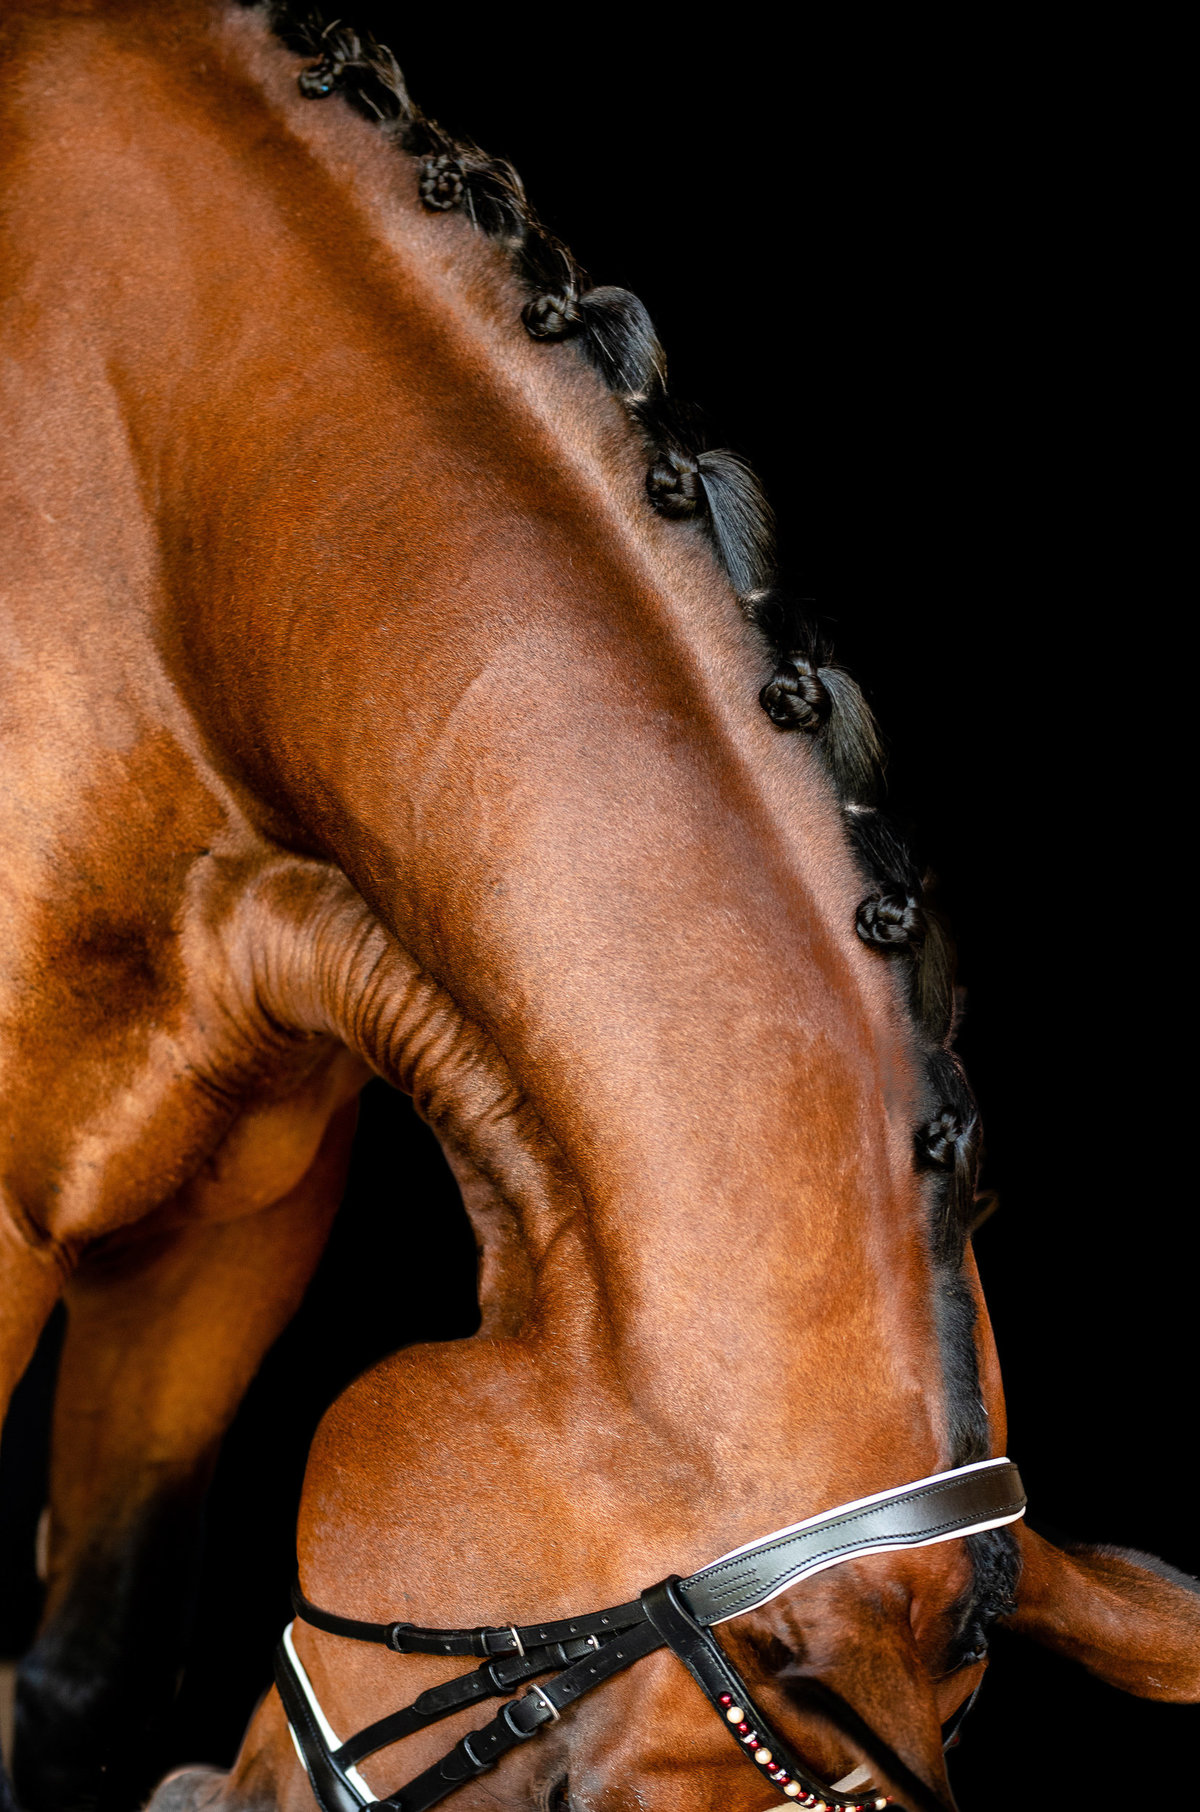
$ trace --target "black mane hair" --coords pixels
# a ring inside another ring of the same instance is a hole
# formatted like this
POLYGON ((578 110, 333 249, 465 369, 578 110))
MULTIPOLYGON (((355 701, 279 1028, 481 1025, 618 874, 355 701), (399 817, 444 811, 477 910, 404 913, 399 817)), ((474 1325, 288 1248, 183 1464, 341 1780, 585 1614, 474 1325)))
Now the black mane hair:
MULTIPOLYGON (((773 514, 751 466, 736 453, 710 445, 700 415, 669 394, 665 356, 644 304, 626 289, 592 285, 568 248, 539 222, 513 165, 445 132, 412 101, 393 51, 342 17, 300 0, 237 0, 261 12, 287 48, 311 60, 297 77, 301 95, 316 100, 336 93, 419 162, 419 194, 429 211, 465 210, 477 228, 503 248, 528 290, 521 323, 535 340, 570 340, 625 409, 647 452, 647 503, 663 516, 699 523, 774 668, 759 694, 762 707, 778 728, 810 735, 842 805, 847 833, 870 891, 858 908, 857 933, 895 964, 907 996, 924 1074, 923 1118, 914 1136, 914 1161, 925 1180, 953 1466, 988 1457, 990 1440, 974 1342, 975 1306, 962 1271, 966 1242, 983 1215, 976 1200, 981 1138, 978 1112, 961 1065, 951 1048, 955 1015, 953 950, 946 929, 927 898, 928 884, 897 825, 878 806, 883 756, 870 709, 794 596, 777 584, 773 514)), ((976 1581, 962 1606, 962 1643, 971 1653, 982 1649, 987 1622, 1012 1610, 1019 1551, 1009 1529, 969 1537, 976 1581)))

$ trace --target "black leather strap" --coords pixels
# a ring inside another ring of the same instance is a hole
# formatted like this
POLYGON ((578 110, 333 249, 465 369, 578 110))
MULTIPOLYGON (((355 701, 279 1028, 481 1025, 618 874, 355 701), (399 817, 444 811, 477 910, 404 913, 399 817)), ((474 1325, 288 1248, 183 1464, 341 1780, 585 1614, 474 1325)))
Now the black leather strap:
POLYGON ((296 1677, 284 1643, 280 1642, 275 1651, 274 1670, 276 1684, 284 1710, 321 1812, 359 1812, 368 1803, 347 1779, 342 1768, 333 1758, 313 1714, 304 1691, 296 1677))
POLYGON ((298 1618, 332 1635, 380 1644, 400 1653, 424 1653, 487 1658, 520 1654, 525 1651, 594 1636, 601 1638, 641 1620, 642 1613, 637 1600, 595 1613, 535 1625, 434 1629, 405 1622, 375 1623, 342 1617, 324 1610, 308 1601, 297 1582, 292 1589, 292 1603, 298 1618))
POLYGON ((525 1657, 499 1657, 484 1663, 479 1669, 425 1691, 410 1705, 384 1717, 355 1735, 333 1752, 335 1762, 344 1768, 352 1766, 371 1754, 470 1705, 511 1692, 519 1684, 557 1668, 561 1668, 594 1652, 594 1644, 586 1639, 532 1651, 525 1657))
POLYGON ((942 1727, 942 1745, 944 1753, 957 1746, 961 1739, 961 1728, 968 1714, 974 1706, 979 1696, 982 1686, 982 1677, 973 1690, 953 1715, 942 1727))
MULTIPOLYGON (((601 1647, 517 1702, 522 1718, 532 1714, 531 1700, 549 1701, 555 1712, 561 1713, 585 1693, 663 1645, 663 1637, 649 1622, 639 1604, 639 1621, 635 1626, 603 1643, 601 1647)), ((551 1721, 551 1713, 547 1710, 538 1724, 551 1721)))
POLYGON ((789 1779, 799 1781, 806 1793, 834 1806, 860 1804, 858 1796, 837 1794, 812 1777, 786 1741, 778 1735, 755 1702, 745 1682, 711 1634, 692 1617, 682 1599, 681 1581, 675 1576, 646 1591, 641 1598, 649 1621, 688 1669, 717 1712, 734 1741, 770 1784, 780 1791, 789 1779), (740 1708, 743 1714, 736 1725, 728 1719, 730 1710, 740 1708))
MULTIPOLYGON (((820 1802, 832 1809, 873 1807, 879 1803, 875 1790, 841 1793, 817 1780, 758 1706, 744 1680, 711 1633, 692 1618, 683 1603, 679 1579, 663 1582, 642 1595, 647 1614, 674 1652, 683 1661, 741 1749, 776 1791, 786 1791, 789 1781, 798 1782, 805 1793, 797 1804, 820 1802), (735 1707, 741 1714, 735 1724, 731 1719, 735 1707)), ((858 1735, 869 1753, 884 1764, 902 1782, 910 1812, 945 1812, 945 1808, 860 1718, 858 1735)), ((819 1683, 809 1682, 819 1692, 825 1692, 819 1683)), ((844 1728, 844 1718, 831 1720, 844 1728)))
MULTIPOLYGON (((596 1647, 581 1640, 584 1653, 551 1681, 502 1707, 491 1721, 462 1739, 448 1754, 381 1804, 392 1812, 426 1812, 459 1787, 494 1766, 508 1750, 531 1737, 585 1693, 662 1645, 663 1639, 637 1605, 637 1625, 596 1647)), ((331 1751, 317 1724, 284 1644, 276 1651, 276 1682, 321 1812, 359 1812, 368 1803, 347 1778, 345 1771, 374 1751, 470 1703, 477 1694, 465 1694, 454 1703, 457 1691, 499 1665, 495 1662, 460 1681, 451 1681, 420 1696, 410 1707, 377 1722, 331 1751), (424 1716, 417 1709, 424 1704, 433 1715, 424 1716)), ((544 1659, 548 1649, 542 1648, 542 1659, 517 1662, 519 1669, 543 1672, 558 1662, 544 1659)), ((507 1690, 506 1685, 492 1684, 491 1691, 507 1690)))
POLYGON ((644 1620, 635 1629, 610 1640, 544 1685, 505 1705, 489 1723, 461 1740, 450 1753, 380 1804, 390 1812, 427 1812, 451 1793, 494 1766, 508 1751, 535 1734, 584 1693, 662 1645, 661 1635, 644 1620))
POLYGON ((1006 1463, 934 1480, 865 1507, 834 1512, 806 1527, 705 1567, 681 1582, 680 1594, 694 1620, 706 1627, 752 1609, 803 1577, 826 1566, 872 1550, 919 1545, 951 1538, 954 1533, 990 1520, 1017 1516, 1027 1501, 1016 1466, 1006 1463))

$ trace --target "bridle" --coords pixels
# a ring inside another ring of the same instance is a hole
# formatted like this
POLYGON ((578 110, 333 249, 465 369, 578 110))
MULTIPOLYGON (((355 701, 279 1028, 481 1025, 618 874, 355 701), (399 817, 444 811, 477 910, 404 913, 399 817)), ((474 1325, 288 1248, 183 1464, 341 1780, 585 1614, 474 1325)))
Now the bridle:
POLYGON ((373 1623, 338 1616, 312 1605, 296 1586, 292 1597, 298 1617, 329 1634, 381 1644, 395 1652, 482 1657, 479 1669, 424 1692, 413 1702, 341 1742, 334 1736, 294 1649, 289 1625, 276 1652, 276 1682, 295 1744, 322 1812, 354 1812, 373 1804, 392 1812, 425 1812, 559 1718, 583 1694, 660 1647, 667 1646, 682 1660, 749 1760, 792 1802, 859 1812, 888 1805, 887 1798, 857 1799, 817 1782, 755 1704, 746 1684, 711 1634, 712 1626, 761 1606, 796 1582, 859 1555, 929 1545, 1003 1526, 1023 1515, 1026 1499, 1016 1467, 1003 1457, 962 1467, 837 1507, 737 1549, 685 1579, 671 1576, 625 1604, 573 1618, 532 1625, 433 1630, 405 1622, 373 1623), (356 1767, 367 1756, 453 1713, 558 1669, 553 1678, 503 1705, 492 1721, 466 1735, 443 1758, 388 1797, 377 1801, 356 1767))
POLYGON ((796 1806, 854 1812, 887 1806, 887 1797, 845 1795, 817 1781, 756 1705, 750 1691, 711 1633, 713 1626, 760 1606, 803 1578, 861 1555, 930 1545, 1004 1526, 1023 1515, 1026 1499, 1016 1466, 1003 1457, 964 1466, 839 1506, 736 1549, 685 1579, 672 1575, 625 1604, 573 1618, 531 1625, 434 1630, 405 1622, 371 1623, 338 1616, 312 1605, 296 1586, 292 1596, 297 1617, 326 1633, 383 1645, 395 1652, 481 1657, 480 1668, 424 1692, 410 1705, 391 1713, 342 1742, 334 1735, 295 1651, 289 1625, 275 1654, 275 1678, 295 1745, 322 1812, 355 1812, 372 1805, 390 1812, 425 1812, 555 1721, 582 1695, 662 1646, 679 1656, 746 1756, 796 1806), (364 1758, 447 1716, 552 1672, 555 1676, 505 1703, 489 1722, 465 1736, 443 1758, 385 1799, 376 1799, 356 1767, 364 1758))

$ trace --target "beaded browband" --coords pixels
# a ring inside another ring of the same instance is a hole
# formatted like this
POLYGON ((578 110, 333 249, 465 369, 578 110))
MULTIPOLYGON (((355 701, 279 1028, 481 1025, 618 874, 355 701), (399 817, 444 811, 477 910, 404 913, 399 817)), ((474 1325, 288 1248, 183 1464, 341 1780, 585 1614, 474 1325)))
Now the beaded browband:
POLYGON ((746 1755, 789 1802, 821 1812, 863 1812, 888 1805, 887 1797, 861 1799, 820 1784, 772 1727, 710 1631, 713 1626, 762 1605, 803 1578, 860 1555, 923 1546, 1000 1527, 1022 1516, 1026 1500, 1017 1468, 1004 1457, 969 1465, 848 1503, 737 1549, 685 1579, 672 1576, 627 1603, 599 1612, 534 1625, 432 1630, 404 1622, 377 1624, 341 1617, 318 1608, 294 1588, 296 1616, 329 1634, 382 1644, 395 1652, 482 1657, 481 1667, 421 1694, 415 1701, 340 1743, 327 1722, 293 1646, 289 1625, 276 1652, 275 1678, 294 1742, 322 1812, 355 1812, 372 1805, 390 1812, 425 1812, 553 1722, 584 1693, 658 1648, 668 1646, 681 1659, 746 1755), (449 1715, 553 1671, 555 1677, 504 1704, 490 1722, 461 1739, 446 1756, 385 1799, 377 1800, 356 1767, 364 1758, 449 1715))

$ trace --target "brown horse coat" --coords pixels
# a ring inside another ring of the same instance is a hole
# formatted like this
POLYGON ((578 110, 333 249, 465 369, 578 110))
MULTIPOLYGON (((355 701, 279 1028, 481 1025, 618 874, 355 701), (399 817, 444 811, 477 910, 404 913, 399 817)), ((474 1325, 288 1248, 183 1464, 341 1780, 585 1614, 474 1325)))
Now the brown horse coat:
MULTIPOLYGON (((338 1198, 359 1086, 372 1071, 411 1091, 448 1151, 480 1240, 483 1329, 474 1341, 408 1350, 362 1378, 329 1413, 313 1450, 300 1521, 301 1572, 309 1595, 348 1614, 452 1624, 552 1616, 612 1600, 813 1511, 956 1463, 928 1186, 913 1162, 914 1129, 930 1112, 924 1054, 896 968, 854 933, 865 882, 816 745, 778 732, 754 701, 770 670, 702 531, 648 507, 644 441, 574 348, 536 343, 519 326, 528 291, 465 214, 422 210, 416 164, 340 103, 308 104, 261 15, 222 5, 18 1, 3 18, 3 623, 2 1339, 6 1397, 60 1294, 71 1314, 56 1420, 47 1622, 26 1674, 19 1786, 36 1812, 134 1739, 129 1695, 164 1670, 131 1651, 175 1638, 138 1586, 147 1552, 173 1553, 243 1387, 306 1286, 338 1198)), ((818 1675, 869 1720, 906 1767, 945 1798, 939 1727, 980 1678, 978 1661, 949 1671, 974 1570, 959 1542, 839 1568, 731 1626, 728 1643, 816 1770, 833 1779, 864 1760, 855 1744, 788 1695, 796 1675, 818 1675)), ((673 1806, 764 1812, 767 1791, 708 1720, 676 1661, 652 1656, 456 1803, 651 1812, 673 1806)), ((1199 1604, 1186 1584, 1121 1556, 1064 1555, 1026 1533, 1018 1623, 1131 1690, 1176 1699, 1200 1693, 1199 1604)), ((349 1733, 446 1670, 301 1631, 296 1642, 336 1728, 349 1733)), ((272 1693, 232 1773, 167 1786, 156 1805, 309 1808, 312 1799, 272 1693)), ((969 1249, 964 1264, 992 1453, 1005 1448, 999 1375, 969 1249)), ((392 1791, 470 1726, 460 1718, 363 1766, 376 1792, 392 1791)))

